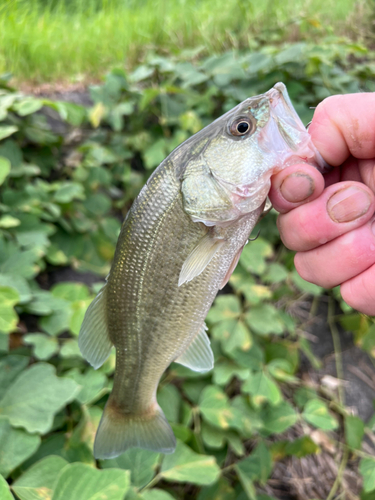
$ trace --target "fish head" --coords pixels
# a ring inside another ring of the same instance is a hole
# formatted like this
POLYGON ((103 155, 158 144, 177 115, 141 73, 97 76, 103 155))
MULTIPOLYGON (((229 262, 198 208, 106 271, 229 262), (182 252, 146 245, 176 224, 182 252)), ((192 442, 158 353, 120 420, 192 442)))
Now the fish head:
POLYGON ((197 146, 187 162, 182 184, 185 211, 196 221, 204 222, 207 226, 234 221, 255 210, 265 201, 271 185, 270 177, 286 167, 298 163, 308 163, 323 171, 328 167, 313 144, 309 135, 293 106, 283 83, 277 83, 273 88, 264 94, 247 99, 197 134, 197 146))

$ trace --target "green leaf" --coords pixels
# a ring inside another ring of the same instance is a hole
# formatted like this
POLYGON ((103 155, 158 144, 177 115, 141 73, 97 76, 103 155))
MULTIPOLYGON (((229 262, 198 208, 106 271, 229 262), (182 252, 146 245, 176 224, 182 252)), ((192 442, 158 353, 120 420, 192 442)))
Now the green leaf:
POLYGON ((260 275, 265 272, 267 267, 266 263, 266 259, 272 257, 273 251, 271 244, 262 238, 260 237, 253 241, 249 242, 249 244, 245 246, 240 258, 240 263, 248 272, 260 275))
POLYGON ((80 184, 73 182, 66 181, 66 182, 60 184, 59 188, 56 191, 54 195, 54 201, 61 203, 68 203, 74 199, 82 200, 86 198, 85 197, 83 186, 80 184))
POLYGON ((207 485, 211 484, 217 480, 220 474, 220 470, 214 457, 198 454, 194 452, 187 446, 178 441, 175 453, 170 455, 166 455, 163 461, 160 474, 162 478, 168 481, 187 482, 198 485, 207 485))
POLYGON ((41 441, 39 436, 35 435, 31 435, 20 429, 13 429, 7 419, 0 416, 0 474, 6 477, 16 468, 32 455, 33 455, 38 448, 41 441))
POLYGON ((175 498, 167 492, 163 490, 157 489, 152 489, 150 490, 146 490, 146 491, 142 493, 142 499, 145 500, 175 500, 175 498))
POLYGON ((199 408, 204 418, 212 425, 223 429, 227 429, 230 427, 235 427, 239 425, 239 418, 236 410, 230 407, 228 398, 224 392, 219 388, 213 385, 205 387, 201 394, 199 401, 199 408))
POLYGON ((3 500, 14 500, 14 498, 11 492, 8 484, 6 480, 0 475, 0 498, 3 500))
POLYGON ((250 373, 249 369, 238 366, 235 362, 225 358, 215 363, 214 369, 213 378, 214 383, 223 386, 227 384, 232 378, 236 377, 241 380, 246 380, 250 373))
POLYGON ((243 392, 248 393, 252 395, 252 399, 256 406, 261 406, 264 402, 269 401, 272 405, 276 405, 280 403, 282 396, 280 391, 277 385, 266 373, 262 372, 258 372, 256 373, 251 373, 245 383, 243 384, 242 389, 243 392))
POLYGON ((157 400, 164 413, 166 417, 169 422, 178 422, 180 413, 181 405, 181 397, 177 387, 171 384, 169 384, 162 387, 158 390, 157 396, 157 400))
POLYGON ((10 275, 10 274, 0 274, 0 286, 10 287, 16 289, 19 295, 19 304, 23 304, 31 300, 32 296, 29 284, 28 284, 27 280, 17 274, 10 275))
POLYGON ((295 424, 298 419, 298 416, 295 411, 289 403, 284 401, 278 405, 274 407, 270 406, 262 410, 261 415, 263 422, 263 428, 268 432, 274 434, 282 433, 287 429, 295 424))
POLYGON ((150 451, 138 448, 133 448, 128 450, 120 456, 113 459, 105 460, 101 462, 102 468, 116 468, 125 469, 130 471, 131 483, 139 488, 143 487, 151 481, 155 474, 156 468, 159 462, 160 454, 150 451))
POLYGON ((76 463, 67 466, 62 470, 55 484, 52 500, 97 500, 101 499, 110 500, 123 500, 125 494, 128 490, 130 485, 130 475, 128 471, 117 469, 98 470, 88 465, 80 463, 76 463))
POLYGON ((316 399, 312 399, 307 402, 304 409, 302 415, 305 420, 316 427, 325 430, 332 430, 338 428, 338 423, 335 417, 331 415, 326 405, 322 400, 316 399))
POLYGON ((52 427, 54 415, 69 402, 73 400, 80 388, 73 380, 60 378, 55 375, 55 368, 51 365, 44 363, 38 363, 22 372, 8 388, 0 402, 0 414, 7 417, 13 426, 19 427, 23 427, 30 432, 38 432, 43 434, 49 431, 52 427))
POLYGON ((74 380, 78 386, 82 386, 77 394, 76 392, 75 398, 82 404, 91 404, 97 400, 107 392, 106 388, 107 384, 107 378, 103 373, 90 369, 84 373, 80 373, 79 369, 75 369, 66 374, 66 377, 74 380))
POLYGON ((251 330, 260 335, 275 334, 282 334, 284 330, 284 323, 281 318, 278 310, 272 305, 264 303, 257 306, 253 306, 246 316, 246 321, 251 330))
POLYGON ((40 360, 47 360, 51 357, 58 352, 59 348, 58 342, 56 338, 52 338, 44 334, 40 333, 33 333, 35 334, 30 334, 23 337, 24 342, 29 345, 33 345, 33 352, 35 357, 40 360))
POLYGON ((18 321, 18 317, 13 307, 19 302, 19 295, 17 291, 13 288, 6 286, 0 286, 0 332, 9 333, 13 331, 17 326, 18 321))
POLYGON ((236 319, 240 315, 241 311, 241 305, 239 300, 236 296, 232 295, 221 295, 216 298, 213 306, 210 310, 206 318, 208 322, 212 323, 216 323, 220 321, 227 320, 236 319))
POLYGON ((10 215, 5 215, 1 217, 0 218, 0 228, 2 228, 7 229, 16 227, 20 225, 20 220, 10 215))
POLYGON ((375 459, 371 458, 365 458, 360 461, 359 469, 363 477, 363 488, 366 493, 375 490, 375 459))
POLYGON ((221 477, 217 482, 210 486, 204 487, 201 490, 196 500, 235 500, 240 497, 236 495, 234 489, 230 485, 227 479, 221 477))
POLYGON ((24 369, 28 365, 29 359, 28 357, 19 355, 10 355, 5 357, 0 360, 0 399, 2 398, 8 387, 14 380, 24 369))
POLYGON ((290 456, 294 456, 298 458, 301 458, 309 454, 315 454, 319 452, 319 446, 308 436, 304 436, 294 440, 286 445, 285 450, 285 454, 290 456))
POLYGON ((2 140, 7 137, 8 137, 18 131, 18 127, 14 126, 0 126, 0 140, 2 140))
POLYGON ((362 441, 364 434, 364 430, 365 426, 363 421, 359 417, 353 416, 345 416, 344 424, 345 428, 345 436, 346 442, 349 447, 353 449, 360 449, 362 441))
POLYGON ((2 185, 4 181, 10 172, 11 168, 11 164, 9 160, 6 158, 0 156, 0 185, 2 185))
POLYGON ((33 465, 13 483, 12 488, 13 490, 21 500, 46 500, 52 497, 52 492, 54 484, 60 472, 68 463, 66 460, 61 457, 51 455, 39 461, 33 465))
POLYGON ((23 117, 31 114, 34 113, 42 108, 43 104, 39 99, 31 98, 27 97, 14 104, 13 107, 14 110, 18 115, 23 117))
POLYGON ((251 455, 244 459, 240 461, 236 464, 236 469, 238 473, 239 471, 248 478, 253 481, 258 481, 262 484, 265 484, 272 471, 272 464, 271 455, 269 451, 262 441, 251 454, 251 455))

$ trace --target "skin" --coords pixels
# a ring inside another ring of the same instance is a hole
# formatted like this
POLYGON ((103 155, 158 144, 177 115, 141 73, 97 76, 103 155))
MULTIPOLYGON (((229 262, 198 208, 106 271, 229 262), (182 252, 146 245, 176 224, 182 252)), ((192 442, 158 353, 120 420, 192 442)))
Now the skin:
POLYGON ((340 285, 343 299, 352 307, 368 315, 375 315, 375 132, 375 94, 368 93, 328 97, 316 108, 309 132, 315 145, 327 163, 335 167, 331 173, 323 175, 309 165, 294 165, 273 176, 270 197, 272 204, 280 213, 278 224, 282 240, 287 247, 296 251, 295 264, 297 271, 305 280, 327 288, 340 285))

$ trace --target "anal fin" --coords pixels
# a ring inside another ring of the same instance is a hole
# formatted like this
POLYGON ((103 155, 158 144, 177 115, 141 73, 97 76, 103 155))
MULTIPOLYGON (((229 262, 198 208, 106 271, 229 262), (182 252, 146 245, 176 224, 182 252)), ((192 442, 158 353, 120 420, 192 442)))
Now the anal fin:
POLYGON ((214 358, 209 339, 206 332, 207 328, 204 322, 201 328, 191 343, 187 348, 175 361, 175 362, 185 366, 194 371, 201 372, 206 372, 212 369, 214 365, 214 358))
POLYGON ((180 286, 186 282, 190 281, 203 272, 218 250, 220 250, 225 243, 225 240, 212 237, 211 233, 209 231, 199 242, 198 244, 188 256, 183 265, 180 273, 178 286, 180 286))
POLYGON ((106 317, 106 284, 99 292, 95 299, 91 303, 87 310, 80 330, 78 342, 80 350, 85 359, 96 369, 102 365, 108 357, 112 348, 112 343, 109 337, 108 327, 106 317))

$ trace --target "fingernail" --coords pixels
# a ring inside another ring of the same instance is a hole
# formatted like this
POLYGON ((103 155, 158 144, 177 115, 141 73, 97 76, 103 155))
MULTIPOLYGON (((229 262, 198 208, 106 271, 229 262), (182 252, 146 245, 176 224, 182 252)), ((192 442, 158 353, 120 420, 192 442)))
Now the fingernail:
POLYGON ((281 195, 288 201, 294 203, 300 202, 306 200, 314 191, 314 182, 313 178, 306 174, 301 172, 294 172, 294 173, 285 178, 280 187, 281 195))
POLYGON ((333 221, 341 223, 353 221, 366 213, 371 205, 371 198, 367 192, 357 187, 350 186, 350 187, 342 189, 333 194, 327 203, 327 210, 329 215, 333 221))

